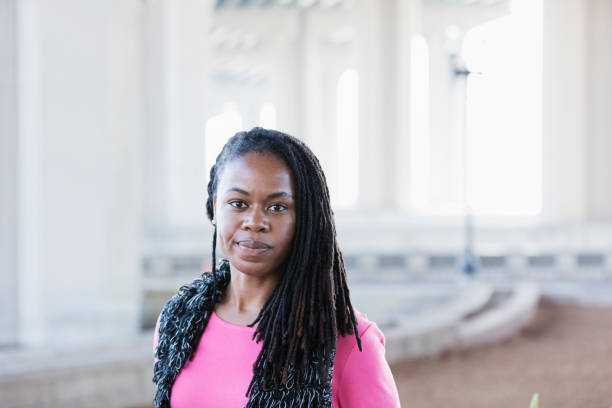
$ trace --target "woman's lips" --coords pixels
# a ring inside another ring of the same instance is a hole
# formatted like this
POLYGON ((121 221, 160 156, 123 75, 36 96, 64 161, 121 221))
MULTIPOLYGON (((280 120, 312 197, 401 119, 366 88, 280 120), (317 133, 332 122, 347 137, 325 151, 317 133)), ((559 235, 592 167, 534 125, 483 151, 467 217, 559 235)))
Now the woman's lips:
POLYGON ((249 255, 254 256, 260 255, 270 249, 270 246, 264 243, 259 241, 249 240, 242 240, 237 242, 238 247, 245 255, 249 255))

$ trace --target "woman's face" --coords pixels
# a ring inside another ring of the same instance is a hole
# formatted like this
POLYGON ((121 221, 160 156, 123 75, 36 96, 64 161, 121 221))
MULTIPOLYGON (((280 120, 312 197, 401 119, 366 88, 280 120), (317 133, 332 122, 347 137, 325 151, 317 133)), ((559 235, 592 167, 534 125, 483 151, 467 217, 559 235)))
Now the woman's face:
POLYGON ((279 267, 289 254, 295 229, 296 212, 294 199, 295 195, 294 181, 290 170, 284 162, 275 155, 267 153, 249 153, 226 163, 219 177, 216 197, 213 202, 215 210, 219 249, 230 262, 232 268, 246 274, 261 277, 271 274, 283 274, 279 267))

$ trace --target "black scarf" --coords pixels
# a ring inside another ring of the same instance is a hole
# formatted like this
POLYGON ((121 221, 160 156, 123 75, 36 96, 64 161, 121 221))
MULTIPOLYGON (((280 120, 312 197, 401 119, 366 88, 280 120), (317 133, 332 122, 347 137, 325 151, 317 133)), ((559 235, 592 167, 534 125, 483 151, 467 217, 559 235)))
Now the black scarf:
MULTIPOLYGON (((159 326, 159 336, 156 356, 159 360, 155 363, 153 381, 157 386, 154 404, 156 408, 170 408, 170 396, 174 381, 188 359, 191 361, 217 301, 221 299, 223 292, 230 280, 229 262, 223 259, 217 272, 217 291, 213 298, 213 278, 211 273, 205 273, 189 285, 182 286, 177 293, 165 306, 162 311, 159 326)), ((294 380, 293 368, 289 367, 287 384, 276 388, 263 390, 261 377, 255 379, 246 408, 309 407, 331 408, 331 385, 334 353, 332 353, 328 374, 328 382, 321 381, 318 369, 320 362, 313 359, 309 361, 299 388, 294 380)))

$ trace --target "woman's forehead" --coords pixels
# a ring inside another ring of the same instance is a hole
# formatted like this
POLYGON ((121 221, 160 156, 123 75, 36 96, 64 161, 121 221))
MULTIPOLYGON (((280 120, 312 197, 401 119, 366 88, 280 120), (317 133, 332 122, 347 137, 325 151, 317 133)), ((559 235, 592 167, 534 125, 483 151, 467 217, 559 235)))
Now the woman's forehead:
POLYGON ((227 190, 234 188, 238 188, 246 191, 253 190, 258 190, 270 192, 286 192, 294 196, 294 185, 293 176, 290 169, 284 161, 275 155, 268 153, 246 153, 248 154, 232 159, 226 163, 220 176, 218 187, 218 192, 223 193, 227 190))

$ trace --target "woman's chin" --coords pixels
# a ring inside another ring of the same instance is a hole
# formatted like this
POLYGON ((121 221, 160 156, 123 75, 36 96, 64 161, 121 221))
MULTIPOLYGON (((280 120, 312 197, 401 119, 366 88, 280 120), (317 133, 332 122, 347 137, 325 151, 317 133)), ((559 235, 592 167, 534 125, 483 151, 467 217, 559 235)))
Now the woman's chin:
POLYGON ((245 275, 256 277, 263 277, 271 274, 271 267, 267 265, 267 263, 250 260, 240 259, 230 259, 231 270, 245 275))

